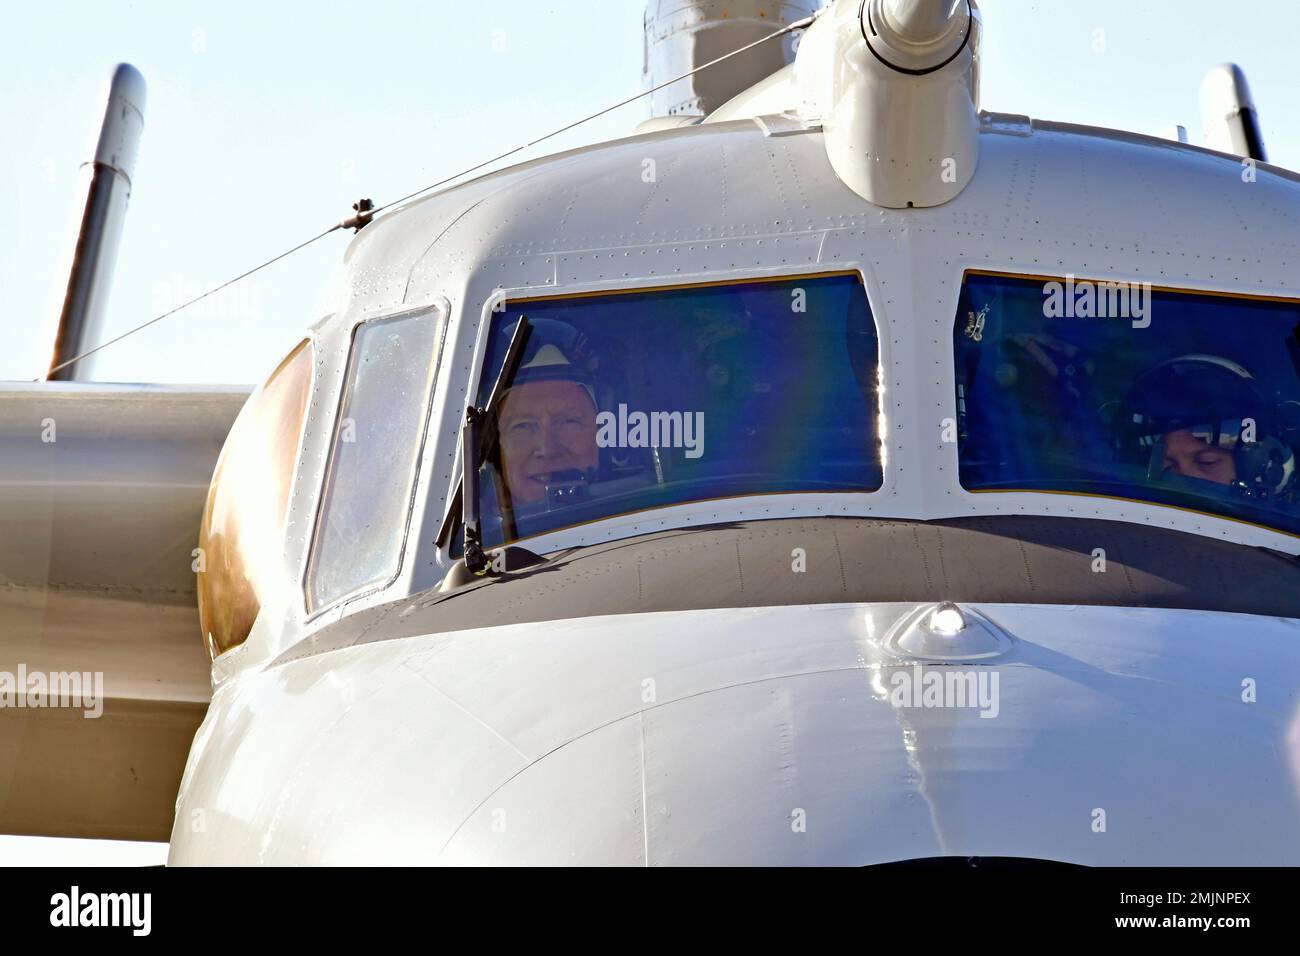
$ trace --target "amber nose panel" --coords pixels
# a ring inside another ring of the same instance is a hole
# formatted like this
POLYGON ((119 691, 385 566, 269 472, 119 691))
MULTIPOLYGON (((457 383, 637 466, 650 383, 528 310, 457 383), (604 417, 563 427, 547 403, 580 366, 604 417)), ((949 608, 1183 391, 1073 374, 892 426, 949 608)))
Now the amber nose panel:
POLYGON ((202 521, 198 562, 198 600, 203 637, 212 657, 241 644, 247 637, 261 607, 261 600, 282 550, 284 520, 312 378, 312 351, 305 339, 285 358, 262 387, 251 396, 233 426, 215 470, 202 521))

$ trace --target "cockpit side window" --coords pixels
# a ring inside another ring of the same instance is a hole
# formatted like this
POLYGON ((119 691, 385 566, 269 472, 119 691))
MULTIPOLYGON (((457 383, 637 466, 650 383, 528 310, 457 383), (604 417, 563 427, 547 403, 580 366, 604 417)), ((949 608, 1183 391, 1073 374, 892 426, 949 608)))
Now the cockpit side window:
MULTIPOLYGON (((506 382, 493 419, 486 423, 485 459, 480 474, 483 543, 490 547, 567 527, 672 504, 753 495, 802 492, 872 492, 883 484, 878 418, 878 340, 861 277, 856 272, 826 275, 514 300, 492 316, 477 403, 482 406, 501 372, 512 335, 525 315, 529 332, 515 373, 506 382)), ((455 535, 452 553, 459 554, 460 534, 455 535)))
POLYGON ((356 328, 342 402, 334 434, 306 579, 307 606, 310 613, 393 581, 400 568, 437 362, 446 316, 438 309, 368 321, 356 328))
POLYGON ((231 429, 217 465, 206 502, 200 532, 200 549, 196 568, 199 614, 205 642, 212 658, 243 643, 251 631, 267 591, 281 573, 278 564, 284 546, 284 522, 312 380, 312 348, 305 340, 288 355, 264 384, 251 395, 231 429))
POLYGON ((1241 520, 1300 535, 1300 486, 1297 482, 1296 452, 1300 447, 1300 300, 1153 288, 1146 283, 966 273, 954 329, 958 445, 961 485, 971 491, 1037 491, 1090 494, 1168 505, 1241 520))

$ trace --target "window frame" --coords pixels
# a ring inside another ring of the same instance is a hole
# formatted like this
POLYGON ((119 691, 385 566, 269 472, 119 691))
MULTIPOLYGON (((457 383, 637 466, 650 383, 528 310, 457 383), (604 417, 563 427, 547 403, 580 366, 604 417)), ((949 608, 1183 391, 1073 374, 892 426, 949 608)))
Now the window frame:
POLYGON ((339 389, 325 446, 325 458, 316 494, 299 585, 305 624, 310 624, 350 603, 385 591, 398 581, 407 565, 407 554, 415 508, 421 489, 421 476, 428 447, 431 418, 452 310, 448 301, 441 298, 432 303, 369 316, 354 323, 348 333, 346 356, 339 374, 339 389), (357 586, 313 607, 311 596, 311 586, 323 529, 322 519, 335 473, 333 466, 346 406, 355 380, 353 373, 358 355, 357 341, 362 329, 380 323, 416 318, 427 315, 442 323, 435 335, 436 346, 430 357, 418 435, 401 527, 400 541, 392 573, 386 579, 357 586))
MULTIPOLYGON (((474 351, 459 408, 459 421, 463 421, 466 405, 476 397, 483 374, 492 317, 502 311, 507 302, 513 306, 530 302, 671 292, 710 287, 788 282, 837 276, 852 276, 860 284, 876 337, 877 369, 877 436, 881 470, 881 485, 870 491, 805 491, 746 494, 657 505, 560 527, 491 548, 518 546, 610 522, 620 522, 620 529, 611 539, 644 533, 634 521, 630 532, 626 523, 629 518, 690 507, 773 497, 806 496, 853 496, 878 501, 894 493, 894 473, 885 396, 891 389, 887 373, 893 366, 886 319, 877 304, 884 301, 873 275, 858 260, 833 263, 818 263, 806 269, 792 269, 788 265, 721 276, 708 273, 672 276, 676 281, 664 281, 668 276, 648 276, 619 280, 576 283, 570 288, 495 288, 485 300, 474 336, 474 351)), ((452 551, 462 525, 458 516, 446 542, 436 550, 436 562, 445 569, 460 560, 452 551)), ((463 450, 458 444, 444 501, 443 516, 452 501, 463 470, 463 450)))
MULTIPOLYGON (((1246 527, 1266 533, 1300 541, 1300 534, 1235 516, 1165 502, 1114 495, 1026 487, 978 489, 968 487, 961 478, 961 438, 953 444, 955 484, 962 494, 974 501, 983 496, 1002 495, 1042 495, 1075 497, 1130 506, 1153 508, 1246 527)), ((956 339, 958 326, 963 320, 960 306, 969 276, 981 276, 1029 282, 1065 282, 1072 277, 1074 283, 1144 283, 1150 281, 1121 275, 1075 274, 1053 275, 967 265, 962 269, 948 332, 947 358, 951 369, 951 387, 948 398, 955 413, 957 406, 957 362, 956 339)), ((1149 282, 1150 291, 1170 294, 1281 303, 1300 310, 1300 297, 1219 289, 1169 285, 1149 282)), ((1107 520, 1132 520, 1116 515, 1100 515, 1107 520)), ((1178 525, 1169 525, 1179 531, 1178 525)))

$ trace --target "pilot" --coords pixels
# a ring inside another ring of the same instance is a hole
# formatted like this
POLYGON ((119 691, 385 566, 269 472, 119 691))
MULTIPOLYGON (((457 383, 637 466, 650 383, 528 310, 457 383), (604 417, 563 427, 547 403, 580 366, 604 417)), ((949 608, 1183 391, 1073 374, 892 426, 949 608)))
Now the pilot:
POLYGON ((1146 467, 1148 481, 1195 490, 1207 483, 1223 486, 1239 496, 1261 500, 1295 495, 1295 464, 1293 450, 1277 436, 1274 411, 1249 372, 1239 364, 1217 355, 1189 354, 1162 362, 1139 376, 1122 402, 1117 424, 1120 452, 1146 467))
POLYGON ((498 493, 504 510, 511 510, 516 518, 582 497, 587 483, 593 479, 601 461, 597 441, 597 405, 592 374, 595 364, 585 337, 567 323, 546 319, 534 319, 523 359, 501 402, 496 423, 498 438, 498 493))
POLYGON ((1203 429, 1199 435, 1190 428, 1172 430, 1162 436, 1164 449, 1163 470, 1182 476, 1228 485, 1234 484, 1237 479, 1235 457, 1230 450, 1211 443, 1212 439, 1209 429, 1203 429))

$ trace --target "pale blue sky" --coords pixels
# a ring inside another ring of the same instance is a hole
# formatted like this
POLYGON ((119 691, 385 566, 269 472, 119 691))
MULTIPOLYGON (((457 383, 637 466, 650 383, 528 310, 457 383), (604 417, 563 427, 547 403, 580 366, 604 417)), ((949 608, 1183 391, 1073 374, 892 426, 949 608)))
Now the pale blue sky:
MULTIPOLYGON (((59 251, 74 225, 73 196, 78 167, 92 153, 106 80, 119 60, 136 64, 149 84, 145 134, 107 322, 110 337, 282 250, 342 218, 360 195, 383 203, 640 90, 642 0, 428 0, 418 3, 113 2, 80 0, 16 6, 5 12, 9 43, 0 62, 0 160, 6 228, 0 232, 0 296, 6 328, 0 355, 0 379, 33 379, 47 365, 51 324, 64 278, 55 274, 59 251)), ((1205 71, 1225 59, 1240 62, 1251 82, 1272 161, 1300 169, 1300 99, 1296 95, 1294 44, 1300 7, 1287 0, 1230 3, 1112 0, 984 0, 983 108, 1152 133, 1179 122, 1201 143, 1197 90, 1205 71)), ((103 352, 99 373, 105 380, 250 384, 262 379, 319 313, 322 293, 351 233, 338 233, 205 303, 103 352)), ((582 127, 520 158, 627 134, 647 113, 639 102, 582 127)), ((33 844, 0 837, 0 860, 22 858, 33 844)))
MULTIPOLYGON (((643 0, 309 3, 76 2, 21 5, 8 12, 11 43, 0 63, 0 115, 10 133, 0 143, 7 228, 0 235, 0 286, 8 328, 0 359, 0 379, 31 378, 44 368, 61 281, 55 265, 75 219, 72 203, 78 166, 91 153, 105 80, 119 59, 138 65, 150 85, 145 134, 107 322, 114 335, 304 239, 345 215, 361 194, 383 203, 639 90, 643 0)), ((1300 118, 1291 48, 1300 8, 1284 0, 1251 3, 985 0, 983 107, 1151 133, 1180 122, 1201 142, 1197 93, 1204 71, 1227 58, 1241 62, 1252 84, 1273 161, 1300 168, 1300 118)), ((98 371, 105 380, 251 383, 261 379, 319 312, 325 285, 351 233, 338 233, 253 279, 104 352, 98 371)), ((646 113, 638 102, 568 134, 529 155, 626 134, 646 113)))

